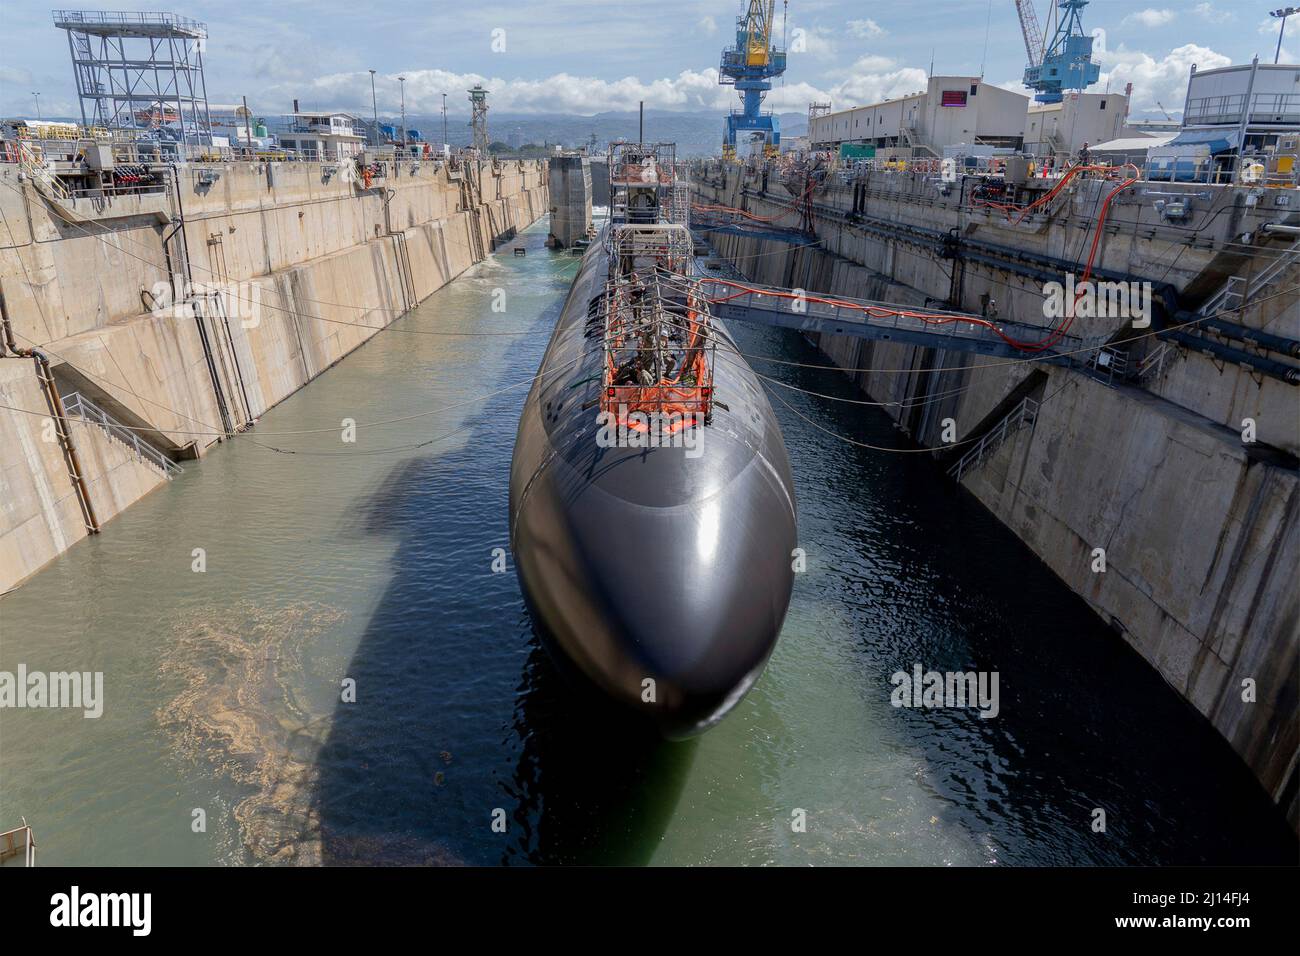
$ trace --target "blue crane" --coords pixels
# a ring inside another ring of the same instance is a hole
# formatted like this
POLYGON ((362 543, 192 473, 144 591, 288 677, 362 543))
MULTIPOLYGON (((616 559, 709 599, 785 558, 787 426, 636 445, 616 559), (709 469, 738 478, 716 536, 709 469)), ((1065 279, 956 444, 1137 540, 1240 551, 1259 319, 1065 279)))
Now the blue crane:
POLYGON ((1080 13, 1089 0, 1058 0, 1059 13, 1057 27, 1049 42, 1044 43, 1032 5, 1032 0, 1015 0, 1029 59, 1023 78, 1024 85, 1037 91, 1035 99, 1043 103, 1061 103, 1064 90, 1082 90, 1099 80, 1100 66, 1091 60, 1093 38, 1084 32, 1080 13))
POLYGON ((719 84, 734 85, 741 98, 743 107, 740 112, 733 111, 727 116, 723 149, 723 159, 736 159, 737 133, 744 131, 764 140, 764 154, 772 155, 779 151, 780 135, 778 118, 770 113, 764 114, 760 108, 765 95, 772 87, 772 79, 783 74, 786 68, 786 52, 775 48, 772 43, 775 0, 749 0, 747 13, 736 20, 736 44, 723 50, 719 70, 719 84))

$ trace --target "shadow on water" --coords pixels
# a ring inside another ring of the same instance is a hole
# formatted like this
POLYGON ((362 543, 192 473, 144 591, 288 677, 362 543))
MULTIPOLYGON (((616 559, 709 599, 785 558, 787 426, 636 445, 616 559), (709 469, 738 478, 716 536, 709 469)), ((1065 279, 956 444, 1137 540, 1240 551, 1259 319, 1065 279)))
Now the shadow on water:
MULTIPOLYGON (((1295 864, 1298 844, 1286 821, 1227 742, 1019 539, 970 495, 957 489, 928 456, 887 454, 856 448, 806 426, 775 398, 799 487, 800 537, 836 568, 795 599, 832 603, 850 616, 859 666, 873 688, 879 714, 926 762, 925 784, 945 808, 938 815, 981 847, 988 862, 1036 864, 1295 864), (999 714, 986 720, 974 709, 894 709, 888 703, 893 673, 925 670, 999 673, 999 714), (871 488, 871 495, 837 495, 832 490, 855 485, 871 488), (1097 808, 1105 811, 1105 833, 1092 829, 1097 808)), ((837 434, 875 445, 907 447, 884 412, 768 386, 795 409, 837 434)), ((797 387, 853 400, 863 398, 840 372, 787 367, 775 372, 759 364, 760 370, 797 387)), ((799 336, 746 331, 740 348, 818 365, 829 361, 799 336)))
MULTIPOLYGON (((525 392, 518 390, 489 399, 480 415, 466 425, 461 444, 398 463, 361 505, 347 534, 393 538, 392 576, 343 675, 356 681, 356 702, 337 704, 328 736, 317 755, 316 820, 323 864, 644 863, 657 844, 678 799, 695 747, 664 743, 591 708, 558 672, 533 630, 513 571, 492 573, 493 549, 508 549, 507 484, 515 427, 525 392), (493 829, 494 815, 506 821, 505 834, 493 829)), ((524 350, 502 380, 518 380, 531 374, 537 356, 524 350)))

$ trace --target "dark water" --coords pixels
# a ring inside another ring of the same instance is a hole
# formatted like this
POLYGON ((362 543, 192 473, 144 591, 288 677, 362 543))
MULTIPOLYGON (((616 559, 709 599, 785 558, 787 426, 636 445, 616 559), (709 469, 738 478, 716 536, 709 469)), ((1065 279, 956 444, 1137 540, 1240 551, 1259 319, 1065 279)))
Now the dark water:
MULTIPOLYGON (((0 824, 28 817, 45 863, 793 863, 894 864, 1296 862, 1297 845, 1283 819, 1224 742, 1003 527, 922 457, 859 450, 812 428, 776 401, 796 477, 807 572, 798 575, 788 623, 766 674, 730 718, 699 740, 677 745, 636 738, 577 707, 530 629, 512 569, 494 573, 494 549, 507 548, 506 479, 521 400, 558 311, 577 261, 545 252, 543 225, 526 232, 527 258, 494 257, 400 320, 405 329, 524 330, 519 336, 460 338, 386 332, 267 415, 250 438, 295 454, 276 453, 242 438, 221 447, 0 602, 0 668, 104 670, 108 702, 99 721, 57 711, 6 711, 0 721, 0 824), (973 710, 892 708, 890 674, 917 663, 928 669, 998 671, 1001 714, 985 721, 973 710), (396 418, 464 402, 448 412, 363 431, 353 447, 332 434, 288 435, 291 431, 396 418), (207 549, 208 571, 191 571, 192 548, 207 549), (495 288, 506 289, 506 313, 489 308, 495 288), (355 702, 340 701, 341 680, 355 680, 355 702), (1093 809, 1106 810, 1106 832, 1092 832, 1093 809), (206 812, 206 831, 192 829, 195 809, 206 812), (806 815, 806 833, 791 830, 794 812, 806 815)), ((876 445, 898 442, 888 419, 874 411, 781 390, 782 399, 829 429, 876 445)), ((815 363, 825 361, 792 334, 736 330, 744 350, 815 363)), ((758 364, 758 369, 805 388, 852 397, 839 374, 758 364)))

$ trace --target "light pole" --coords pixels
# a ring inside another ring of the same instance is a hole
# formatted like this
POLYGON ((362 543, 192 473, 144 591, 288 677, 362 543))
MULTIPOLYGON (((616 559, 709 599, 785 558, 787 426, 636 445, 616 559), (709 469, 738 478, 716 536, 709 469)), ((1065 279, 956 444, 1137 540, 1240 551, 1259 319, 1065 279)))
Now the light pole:
POLYGON ((1300 7, 1286 7, 1274 11, 1270 11, 1270 16, 1281 19, 1279 33, 1279 37, 1274 61, 1275 65, 1279 62, 1281 47, 1287 18, 1292 15, 1300 13, 1300 7))
POLYGON ((442 93, 442 100, 443 138, 443 144, 449 147, 447 131, 447 108, 446 110, 447 92, 442 93))
POLYGON ((373 68, 369 70, 371 80, 372 90, 373 131, 374 135, 374 144, 377 146, 381 145, 380 133, 378 125, 377 112, 377 102, 375 88, 375 76, 376 72, 373 68))
POLYGON ((405 123, 404 86, 405 76, 398 76, 401 94, 401 136, 403 149, 405 150, 407 138, 405 123))
POLYGON ((32 95, 35 99, 36 116, 38 121, 42 121, 39 103, 39 92, 33 91, 32 95))

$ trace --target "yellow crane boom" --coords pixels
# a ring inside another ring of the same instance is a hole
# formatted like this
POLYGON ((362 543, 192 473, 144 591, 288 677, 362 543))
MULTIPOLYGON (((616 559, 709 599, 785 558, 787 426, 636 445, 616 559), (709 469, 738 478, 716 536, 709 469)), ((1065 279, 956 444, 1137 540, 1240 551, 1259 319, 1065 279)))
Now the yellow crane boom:
POLYGON ((774 18, 775 0, 750 0, 746 23, 748 38, 746 49, 746 66, 764 66, 768 64, 774 18))

